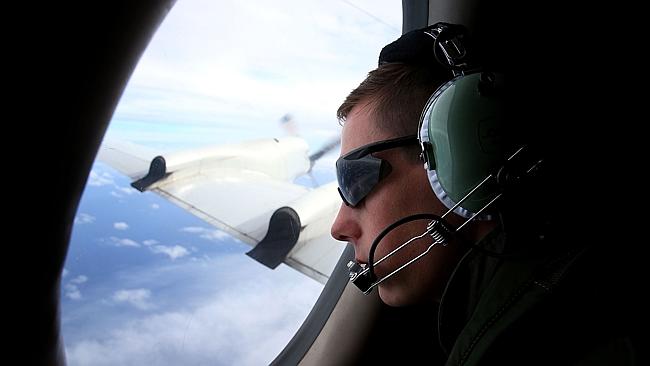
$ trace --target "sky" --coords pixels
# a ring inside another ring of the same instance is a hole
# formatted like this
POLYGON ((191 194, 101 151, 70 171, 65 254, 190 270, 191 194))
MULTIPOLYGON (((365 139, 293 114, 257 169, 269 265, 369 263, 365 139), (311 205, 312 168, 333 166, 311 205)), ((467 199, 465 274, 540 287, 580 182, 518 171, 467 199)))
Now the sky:
POLYGON ((124 138, 143 144, 177 148, 282 134, 277 122, 284 114, 291 113, 307 141, 314 142, 340 132, 335 112, 348 93, 364 79, 368 71, 376 67, 379 52, 384 45, 397 38, 401 29, 401 1, 320 1, 314 0, 240 1, 179 0, 147 48, 114 115, 113 125, 106 136, 124 138), (229 133, 215 134, 216 129, 229 133))
POLYGON ((62 327, 69 365, 141 365, 147 363, 158 365, 190 365, 194 364, 243 365, 265 364, 272 360, 296 331, 322 289, 322 285, 283 265, 272 271, 244 255, 250 248, 152 193, 137 193, 128 186, 129 180, 104 164, 96 163, 75 220, 75 226, 62 281, 62 327))
MULTIPOLYGON (((284 265, 271 271, 243 254, 251 248, 150 192, 140 193, 129 187, 130 180, 103 163, 94 163, 76 218, 62 281, 62 326, 68 365, 259 365, 271 362, 298 329, 322 290, 322 285, 284 265)), ((178 0, 146 49, 125 90, 105 138, 126 140, 165 152, 266 137, 277 137, 286 133, 278 124, 283 115, 291 114, 301 135, 314 151, 340 133, 335 111, 348 93, 375 67, 380 48, 398 37, 401 29, 401 1, 318 1, 314 0, 238 1, 178 0)), ((332 180, 336 150, 319 161, 314 168, 314 180, 303 175, 295 182, 307 186, 332 180)))

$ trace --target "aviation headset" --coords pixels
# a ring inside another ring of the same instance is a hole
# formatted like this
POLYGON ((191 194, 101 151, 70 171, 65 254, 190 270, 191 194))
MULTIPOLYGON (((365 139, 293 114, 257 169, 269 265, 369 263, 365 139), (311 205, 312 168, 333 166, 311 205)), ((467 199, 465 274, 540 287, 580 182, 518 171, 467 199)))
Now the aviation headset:
MULTIPOLYGON (((487 176, 490 171, 503 164, 504 148, 504 139, 502 135, 504 119, 503 75, 479 68, 473 59, 465 27, 459 25, 444 23, 438 23, 421 31, 423 36, 429 40, 431 53, 437 63, 431 67, 442 67, 447 69, 450 80, 439 87, 428 100, 423 110, 419 126, 419 139, 422 149, 422 155, 432 188, 440 200, 450 209, 487 176)), ((496 195, 494 187, 483 185, 455 209, 456 213, 468 219, 496 195)))
POLYGON ((353 262, 349 262, 350 280, 365 293, 428 253, 432 246, 439 244, 445 245, 452 235, 473 219, 492 219, 486 210, 510 188, 538 172, 543 160, 530 158, 526 146, 515 146, 506 135, 504 78, 503 74, 484 69, 476 62, 468 38, 466 28, 460 25, 445 23, 437 23, 428 27, 407 33, 382 49, 378 63, 423 61, 438 69, 442 69, 448 81, 442 84, 429 98, 420 117, 418 139, 422 150, 421 155, 432 189, 448 210, 443 216, 419 214, 406 217, 390 225, 380 233, 371 246, 368 263, 365 267, 353 262), (378 244, 390 231, 405 223, 424 219, 432 220, 423 234, 409 240, 375 263, 374 254, 378 244), (394 271, 380 279, 375 276, 372 268, 410 243, 428 235, 434 240, 428 249, 394 271), (451 228, 443 218, 452 211, 467 219, 459 228, 451 228))

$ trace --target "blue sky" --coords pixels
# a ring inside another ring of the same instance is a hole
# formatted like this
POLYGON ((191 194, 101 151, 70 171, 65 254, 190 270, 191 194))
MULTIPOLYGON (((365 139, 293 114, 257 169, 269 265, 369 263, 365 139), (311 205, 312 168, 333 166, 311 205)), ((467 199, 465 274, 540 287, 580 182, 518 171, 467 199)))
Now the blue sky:
POLYGON ((322 289, 322 285, 283 265, 272 271, 244 255, 250 248, 152 193, 139 193, 128 186, 129 180, 104 164, 96 163, 79 209, 62 281, 62 325, 69 365, 140 365, 147 362, 159 365, 200 364, 267 364, 295 333, 322 289))
MULTIPOLYGON (((140 193, 130 188, 128 179, 104 164, 94 163, 77 215, 62 281, 62 326, 69 365, 195 365, 257 365, 269 363, 295 333, 322 289, 322 285, 283 265, 272 271, 244 255, 250 248, 152 193, 140 193)), ((115 112, 106 137, 127 140, 163 151, 169 151, 284 134, 277 121, 288 112, 297 121, 299 132, 314 150, 341 132, 334 113, 347 94, 375 67, 379 49, 399 35, 401 24, 401 1, 222 1, 178 0, 145 51, 115 112)), ((335 152, 319 161, 313 170, 319 184, 333 179, 335 152)), ((296 183, 310 185, 312 180, 302 176, 296 183)))

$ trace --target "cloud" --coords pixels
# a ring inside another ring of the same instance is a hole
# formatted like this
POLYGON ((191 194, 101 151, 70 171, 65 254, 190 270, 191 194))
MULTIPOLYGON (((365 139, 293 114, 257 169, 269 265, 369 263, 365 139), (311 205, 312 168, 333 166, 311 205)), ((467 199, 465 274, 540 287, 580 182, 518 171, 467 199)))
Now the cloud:
POLYGON ((216 125, 238 127, 244 123, 255 126, 248 134, 279 133, 277 120, 289 110, 306 130, 316 127, 337 131, 335 111, 348 93, 374 68, 380 48, 399 36, 401 25, 401 2, 356 0, 348 2, 277 0, 270 6, 240 2, 219 3, 199 0, 188 0, 176 4, 152 40, 136 69, 115 113, 115 120, 156 123, 156 132, 141 125, 127 127, 126 135, 133 134, 137 139, 198 140, 202 143, 214 143, 215 135, 203 129, 191 136, 177 128, 179 123, 203 127, 216 125), (256 27, 245 26, 239 19, 246 19, 256 27), (223 49, 230 50, 224 58, 223 49), (259 29, 264 29, 262 40, 259 29))
POLYGON ((96 217, 86 213, 80 213, 75 217, 74 222, 75 225, 89 224, 95 222, 96 218, 96 217))
POLYGON ((113 294, 112 299, 115 303, 125 303, 131 305, 140 310, 149 310, 154 308, 154 305, 149 301, 151 297, 151 291, 143 288, 127 290, 118 290, 113 294))
POLYGON ((62 272, 62 277, 66 277, 67 276, 69 272, 68 270, 64 268, 62 272))
POLYGON ((132 239, 124 238, 121 239, 116 237, 110 237, 111 242, 116 246, 119 247, 127 246, 128 247, 140 247, 140 244, 133 240, 132 239))
POLYGON ((65 284, 65 296, 73 300, 79 300, 83 297, 82 296, 80 291, 76 285, 67 284, 66 286, 65 284))
POLYGON ((80 284, 84 283, 88 281, 88 277, 84 275, 81 275, 69 281, 72 283, 76 284, 80 284))
POLYGON ((115 185, 113 177, 110 173, 105 172, 99 173, 93 169, 90 173, 87 184, 91 186, 98 187, 108 185, 115 185))
POLYGON ((184 227, 180 231, 194 234, 198 234, 202 238, 213 241, 222 241, 232 238, 229 234, 217 229, 210 229, 202 227, 184 227))
POLYGON ((151 208, 156 210, 160 208, 160 205, 154 203, 154 204, 151 205, 151 208))
MULTIPOLYGON (((80 275, 70 280, 68 283, 64 285, 64 292, 65 296, 72 300, 76 300, 77 301, 82 299, 82 295, 79 286, 87 282, 88 281, 88 277, 84 275, 80 275)), ((64 277, 69 273, 64 269, 64 277)))
POLYGON ((172 246, 155 245, 150 247, 150 249, 153 253, 160 254, 164 254, 169 256, 173 260, 188 255, 189 251, 185 247, 178 245, 172 246))
POLYGON ((129 226, 127 223, 123 222, 115 222, 113 225, 113 227, 117 230, 126 230, 130 227, 129 226))
POLYGON ((201 227, 185 227, 181 229, 181 231, 191 233, 202 233, 208 229, 201 227))
MULTIPOLYGON (((112 329, 100 332, 101 336, 92 338, 86 337, 66 346, 67 356, 70 364, 115 365, 133 365, 152 364, 164 366, 171 365, 263 365, 271 362, 296 332, 323 287, 314 281, 297 274, 284 265, 273 271, 255 265, 254 270, 241 264, 248 261, 240 256, 215 259, 209 262, 199 277, 184 277, 189 269, 196 273, 197 264, 190 262, 170 267, 170 276, 181 277, 181 281, 205 286, 211 282, 218 291, 205 291, 201 300, 196 299, 197 292, 192 292, 193 296, 180 296, 184 305, 175 310, 141 313, 127 321, 115 322, 112 329)), ((131 290, 122 290, 115 293, 112 299, 116 302, 151 306, 151 291, 142 288, 131 290)), ((157 282, 164 279, 156 277, 157 282)))
POLYGON ((149 240, 145 240, 142 242, 145 246, 149 246, 160 243, 156 240, 150 239, 149 240))
POLYGON ((128 195, 130 195, 138 192, 133 188, 131 187, 118 187, 118 189, 119 191, 128 195))

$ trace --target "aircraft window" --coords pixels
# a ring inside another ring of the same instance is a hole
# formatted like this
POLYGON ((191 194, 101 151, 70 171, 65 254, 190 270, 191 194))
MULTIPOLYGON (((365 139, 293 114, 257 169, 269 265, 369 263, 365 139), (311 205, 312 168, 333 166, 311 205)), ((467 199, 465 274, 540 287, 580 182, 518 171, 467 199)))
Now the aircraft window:
MULTIPOLYGON (((320 1, 220 1, 178 0, 152 39, 131 77, 105 136, 104 144, 126 149, 122 159, 94 162, 75 220, 61 285, 62 328, 68 365, 176 365, 199 364, 252 365, 268 364, 277 356, 303 322, 324 286, 319 281, 282 263, 273 271, 245 254, 252 248, 242 235, 220 227, 210 211, 196 206, 194 199, 227 209, 227 216, 246 228, 254 226, 258 215, 271 213, 255 205, 273 196, 268 177, 261 177, 256 170, 278 163, 254 140, 291 137, 304 139, 311 155, 337 138, 340 131, 335 111, 346 96, 375 65, 380 48, 400 35, 401 27, 401 2, 388 0, 320 1), (157 155, 174 156, 165 160, 167 169, 178 169, 144 184, 145 193, 129 186, 148 172, 151 159, 157 155), (197 155, 178 155, 177 151, 193 151, 226 144, 242 147, 220 152, 220 161, 239 162, 220 165, 209 159, 198 162, 197 155), (156 183, 170 176, 186 183, 163 192, 156 191, 156 183), (220 190, 200 190, 218 179, 220 190), (145 157, 134 169, 132 156, 145 157), (216 179, 210 164, 221 167, 216 179)), ((315 162, 311 173, 289 181, 297 192, 311 190, 335 180, 333 166, 339 150, 337 146, 315 162)), ((297 165, 290 156, 281 162, 285 168, 297 165)), ((245 234, 259 239, 264 234, 254 230, 245 234)))

